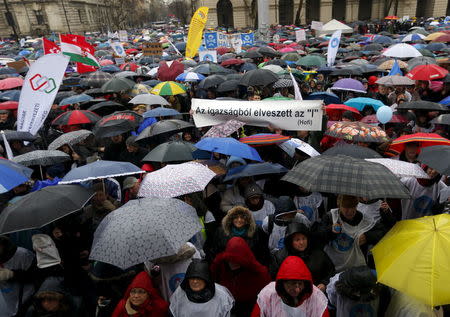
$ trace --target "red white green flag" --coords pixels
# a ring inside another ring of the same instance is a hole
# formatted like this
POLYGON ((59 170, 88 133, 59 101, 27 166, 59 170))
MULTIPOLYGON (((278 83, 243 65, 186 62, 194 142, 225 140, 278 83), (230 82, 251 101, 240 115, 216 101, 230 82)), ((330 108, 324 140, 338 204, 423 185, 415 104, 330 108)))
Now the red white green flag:
POLYGON ((84 36, 69 34, 60 34, 60 46, 62 53, 70 57, 70 60, 75 62, 82 63, 87 65, 100 67, 100 66, 94 55, 95 50, 94 47, 87 42, 84 36))

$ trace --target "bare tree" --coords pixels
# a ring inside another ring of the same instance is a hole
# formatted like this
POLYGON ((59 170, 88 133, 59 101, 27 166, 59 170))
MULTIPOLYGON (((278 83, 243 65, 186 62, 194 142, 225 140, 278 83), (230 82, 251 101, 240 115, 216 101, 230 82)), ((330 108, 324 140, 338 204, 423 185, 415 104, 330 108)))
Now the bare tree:
POLYGON ((187 24, 190 20, 191 15, 191 11, 192 9, 190 4, 188 4, 183 0, 174 0, 176 1, 172 1, 169 5, 169 11, 173 14, 178 18, 180 19, 183 24, 187 24))
POLYGON ((296 13, 295 20, 294 24, 296 25, 300 25, 301 24, 301 20, 300 18, 302 9, 303 9, 304 0, 300 0, 299 3, 298 9, 297 9, 296 13))

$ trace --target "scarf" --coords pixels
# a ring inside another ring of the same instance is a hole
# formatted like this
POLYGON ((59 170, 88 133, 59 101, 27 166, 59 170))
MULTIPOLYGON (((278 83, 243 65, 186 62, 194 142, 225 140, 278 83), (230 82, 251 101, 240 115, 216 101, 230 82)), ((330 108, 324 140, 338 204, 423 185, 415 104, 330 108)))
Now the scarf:
POLYGON ((232 236, 243 237, 245 236, 248 230, 248 228, 246 227, 242 227, 244 228, 239 229, 234 226, 232 226, 231 229, 231 234, 232 236))
POLYGON ((188 285, 185 290, 186 294, 188 298, 191 302, 198 303, 205 303, 212 299, 214 297, 215 291, 215 286, 211 287, 208 285, 202 290, 197 292, 192 290, 188 285))

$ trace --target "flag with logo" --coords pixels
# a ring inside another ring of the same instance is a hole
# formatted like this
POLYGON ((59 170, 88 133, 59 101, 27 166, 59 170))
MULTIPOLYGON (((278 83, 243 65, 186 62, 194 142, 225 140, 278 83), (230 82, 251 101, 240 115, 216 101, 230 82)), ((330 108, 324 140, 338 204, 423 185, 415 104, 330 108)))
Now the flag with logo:
POLYGON ((68 56, 61 54, 48 54, 41 57, 31 64, 23 83, 22 90, 20 95, 17 118, 17 131, 25 131, 35 135, 43 124, 48 115, 64 75, 70 59, 68 56))
POLYGON ((43 44, 44 55, 45 54, 60 53, 61 51, 58 45, 52 41, 49 40, 44 37, 42 38, 43 44))
POLYGON ((217 32, 205 32, 204 35, 204 42, 207 49, 214 49, 218 47, 218 36, 217 32))
POLYGON ((86 41, 84 36, 75 35, 71 34, 60 34, 60 45, 62 53, 70 57, 71 61, 77 62, 92 66, 100 66, 94 55, 95 49, 86 41))
POLYGON ((241 36, 242 46, 253 46, 254 44, 254 33, 242 33, 241 36))
POLYGON ((334 64, 339 47, 342 30, 338 30, 333 33, 333 34, 330 40, 329 41, 327 53, 327 64, 330 68, 334 64))
POLYGON ((186 58, 192 58, 196 55, 199 48, 201 44, 203 32, 207 19, 209 7, 200 7, 194 14, 192 18, 190 23, 187 41, 186 48, 186 58))
POLYGON ((116 55, 121 57, 125 57, 126 55, 125 51, 122 44, 119 42, 112 42, 111 41, 110 46, 113 50, 116 55))

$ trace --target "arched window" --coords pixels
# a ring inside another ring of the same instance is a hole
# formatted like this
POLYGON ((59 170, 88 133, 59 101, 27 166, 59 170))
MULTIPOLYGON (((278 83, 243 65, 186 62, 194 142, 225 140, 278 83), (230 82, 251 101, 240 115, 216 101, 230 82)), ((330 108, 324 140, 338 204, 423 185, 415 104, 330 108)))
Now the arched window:
POLYGON ((341 21, 345 20, 346 16, 346 0, 333 0, 332 11, 332 15, 333 19, 339 20, 341 21))
POLYGON ((372 12, 372 0, 361 0, 363 1, 359 1, 359 8, 358 15, 358 19, 363 21, 372 19, 371 18, 372 12))
POLYGON ((305 5, 305 10, 306 22, 309 23, 312 21, 320 21, 320 0, 306 0, 305 5))
POLYGON ((218 25, 220 27, 234 27, 233 12, 233 6, 230 0, 219 0, 216 7, 217 11, 218 25))
POLYGON ((293 23, 293 17, 294 11, 295 9, 293 4, 294 4, 293 0, 279 0, 279 24, 282 25, 292 25, 293 23))

